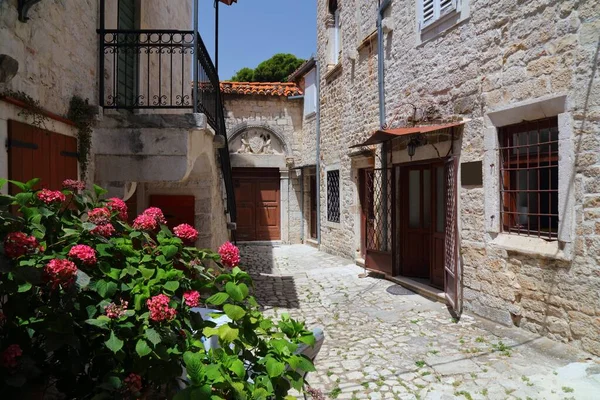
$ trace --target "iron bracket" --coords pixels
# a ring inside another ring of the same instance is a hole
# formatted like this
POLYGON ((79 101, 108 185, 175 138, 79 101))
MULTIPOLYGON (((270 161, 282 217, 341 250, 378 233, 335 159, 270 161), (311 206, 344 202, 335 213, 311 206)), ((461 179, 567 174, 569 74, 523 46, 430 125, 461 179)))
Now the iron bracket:
POLYGON ((31 7, 41 1, 42 0, 18 0, 18 19, 19 21, 25 23, 28 19, 29 21, 28 13, 31 7))

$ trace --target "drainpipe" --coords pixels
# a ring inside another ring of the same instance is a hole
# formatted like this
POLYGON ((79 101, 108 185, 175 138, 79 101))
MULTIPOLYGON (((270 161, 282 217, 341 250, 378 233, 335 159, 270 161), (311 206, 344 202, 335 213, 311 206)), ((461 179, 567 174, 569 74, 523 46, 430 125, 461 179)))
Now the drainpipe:
POLYGON ((321 242, 321 222, 320 203, 321 199, 320 194, 321 181, 320 176, 321 176, 320 172, 320 78, 321 80, 320 71, 320 62, 316 59, 316 77, 317 75, 316 84, 317 97, 316 114, 316 188, 317 210, 316 209, 317 217, 317 242, 319 246, 321 242))
POLYGON ((301 213, 300 211, 301 217, 301 233, 300 240, 301 238, 301 243, 305 244, 304 235, 304 225, 305 227, 304 218, 305 217, 304 210, 304 168, 299 168, 300 172, 300 186, 301 190, 300 207, 301 213))
MULTIPOLYGON (((378 55, 378 80, 379 102, 379 117, 380 127, 383 129, 386 120, 385 113, 385 98, 384 75, 383 33, 382 22, 384 13, 391 3, 391 0, 383 0, 380 4, 378 11, 377 20, 378 55)), ((388 143, 384 142, 381 149, 382 155, 381 168, 382 166, 382 210, 383 216, 382 221, 383 235, 383 249, 387 250, 388 246, 387 239, 388 222, 387 217, 388 213, 388 209, 387 164, 388 143)))

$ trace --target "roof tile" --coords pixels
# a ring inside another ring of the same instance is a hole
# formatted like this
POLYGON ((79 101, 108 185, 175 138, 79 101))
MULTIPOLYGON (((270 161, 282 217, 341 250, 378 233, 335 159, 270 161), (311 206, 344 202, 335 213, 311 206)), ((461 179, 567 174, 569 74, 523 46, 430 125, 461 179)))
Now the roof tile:
POLYGON ((303 95, 302 91, 295 83, 289 82, 244 82, 222 81, 220 83, 221 92, 227 94, 259 95, 274 96, 288 96, 303 95))

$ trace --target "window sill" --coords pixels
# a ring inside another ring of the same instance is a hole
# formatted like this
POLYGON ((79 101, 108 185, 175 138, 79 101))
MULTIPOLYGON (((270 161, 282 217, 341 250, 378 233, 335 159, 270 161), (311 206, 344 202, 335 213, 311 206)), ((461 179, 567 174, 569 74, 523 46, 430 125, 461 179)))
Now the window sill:
POLYGON ((505 250, 520 253, 526 255, 564 261, 571 261, 572 258, 562 249, 559 241, 548 241, 539 238, 515 235, 516 234, 499 233, 491 242, 491 244, 505 250))
POLYGON ((460 12, 456 11, 447 14, 443 16, 438 20, 423 28, 419 31, 417 48, 441 36, 450 30, 460 25, 469 20, 469 16, 463 16, 460 12))
POLYGON ((324 76, 325 80, 328 82, 336 77, 340 74, 342 69, 342 65, 341 62, 337 62, 339 63, 335 65, 329 65, 328 68, 329 69, 324 76))
POLYGON ((325 221, 324 226, 329 228, 340 229, 341 227, 341 223, 339 222, 325 221))

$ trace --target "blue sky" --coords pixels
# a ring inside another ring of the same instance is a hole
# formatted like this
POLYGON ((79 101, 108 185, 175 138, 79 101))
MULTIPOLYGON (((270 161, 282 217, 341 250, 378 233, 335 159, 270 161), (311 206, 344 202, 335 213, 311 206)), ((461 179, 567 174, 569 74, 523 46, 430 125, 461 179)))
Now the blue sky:
MULTIPOLYGON (((249 67, 253 68, 276 53, 291 53, 301 58, 308 58, 316 51, 316 0, 239 0, 231 6, 220 4, 219 35, 219 73, 221 80, 227 80, 238 70, 244 67, 249 67)), ((214 15, 213 0, 200 0, 199 30, 208 49, 214 58, 214 15)))

